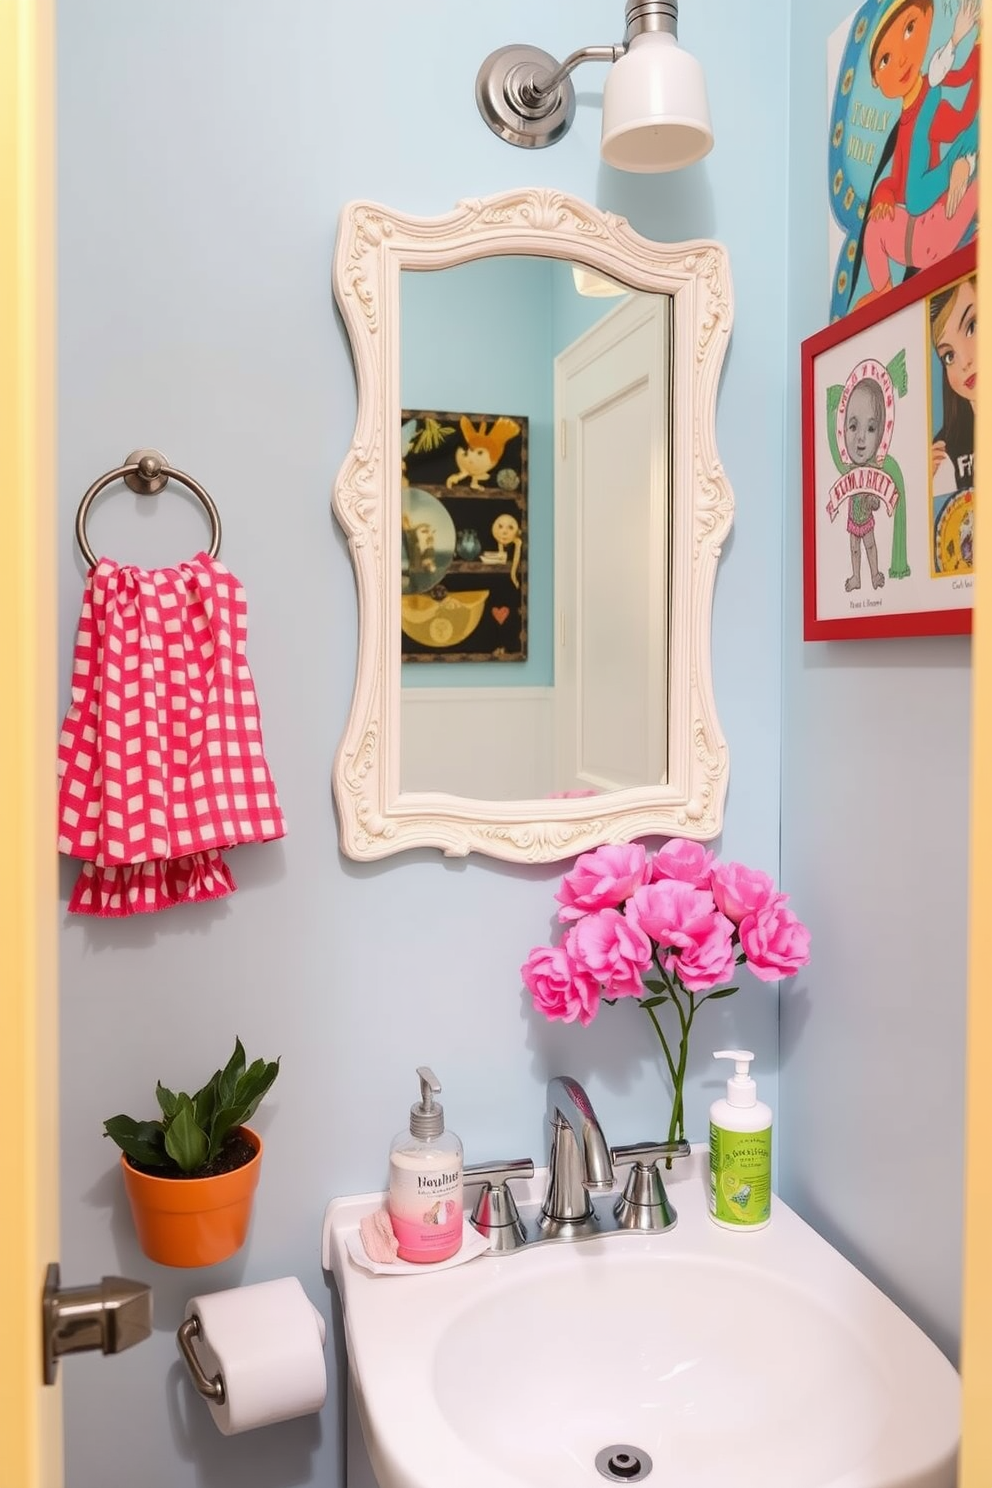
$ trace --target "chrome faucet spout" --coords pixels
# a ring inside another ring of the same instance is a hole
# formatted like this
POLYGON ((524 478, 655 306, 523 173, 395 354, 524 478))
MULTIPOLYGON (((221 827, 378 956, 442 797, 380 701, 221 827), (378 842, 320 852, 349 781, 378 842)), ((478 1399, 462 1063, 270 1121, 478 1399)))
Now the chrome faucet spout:
POLYGON ((591 1104, 582 1086, 570 1076, 558 1076, 549 1081, 547 1089, 547 1112, 550 1129, 550 1145, 548 1186, 540 1222, 542 1227, 566 1235, 574 1228, 578 1234, 593 1221, 593 1210, 589 1197, 590 1191, 607 1191, 613 1187, 614 1176, 610 1150, 591 1104))

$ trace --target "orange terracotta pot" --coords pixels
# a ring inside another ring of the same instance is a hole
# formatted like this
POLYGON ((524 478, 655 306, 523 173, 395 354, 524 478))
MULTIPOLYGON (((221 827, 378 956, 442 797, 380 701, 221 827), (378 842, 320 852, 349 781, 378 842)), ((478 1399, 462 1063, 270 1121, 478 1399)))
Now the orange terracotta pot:
POLYGON ((140 1247, 150 1259, 173 1267, 197 1267, 215 1264, 230 1257, 246 1242, 255 1190, 258 1183, 263 1147, 262 1139, 252 1130, 244 1126, 236 1131, 257 1149, 254 1157, 239 1169, 212 1177, 183 1179, 153 1176, 133 1168, 123 1153, 120 1165, 140 1247))

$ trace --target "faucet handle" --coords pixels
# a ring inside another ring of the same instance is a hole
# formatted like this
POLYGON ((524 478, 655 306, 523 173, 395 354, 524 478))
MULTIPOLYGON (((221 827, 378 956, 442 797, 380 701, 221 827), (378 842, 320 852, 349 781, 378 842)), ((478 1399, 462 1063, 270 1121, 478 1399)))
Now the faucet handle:
POLYGON ((463 1166, 463 1182, 468 1185, 481 1183, 495 1185, 502 1185, 512 1178, 529 1178, 534 1176, 535 1168, 533 1159, 523 1159, 487 1162, 463 1166))
POLYGON ((525 1243, 526 1231, 517 1209, 516 1203, 508 1185, 511 1178, 533 1177, 535 1169, 532 1158, 475 1164, 463 1168, 463 1180, 465 1184, 482 1184, 470 1220, 474 1228, 489 1239, 491 1251, 506 1253, 517 1249, 525 1243))
POLYGON ((614 1207, 614 1216, 620 1229, 660 1232, 673 1227, 677 1221, 677 1213, 668 1199, 657 1164, 660 1159, 689 1156, 690 1144, 683 1140, 676 1142, 643 1142, 611 1149, 615 1166, 630 1165, 631 1169, 624 1191, 614 1207))
POLYGON ((670 1159, 690 1155, 690 1144, 685 1139, 679 1141, 663 1142, 643 1142, 613 1147, 611 1153, 614 1166, 622 1166, 634 1164, 649 1166, 663 1158, 670 1159))

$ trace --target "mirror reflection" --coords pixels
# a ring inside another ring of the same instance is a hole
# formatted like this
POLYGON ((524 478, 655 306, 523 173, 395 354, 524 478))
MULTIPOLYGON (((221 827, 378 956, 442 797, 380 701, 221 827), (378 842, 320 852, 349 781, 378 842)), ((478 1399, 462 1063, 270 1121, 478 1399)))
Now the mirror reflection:
POLYGON ((598 793, 666 782, 668 765, 668 655, 671 506, 671 297, 631 289, 601 272, 557 258, 507 253, 428 270, 400 271, 400 409, 386 412, 399 420, 401 544, 398 663, 400 671, 400 789, 499 801, 598 793))

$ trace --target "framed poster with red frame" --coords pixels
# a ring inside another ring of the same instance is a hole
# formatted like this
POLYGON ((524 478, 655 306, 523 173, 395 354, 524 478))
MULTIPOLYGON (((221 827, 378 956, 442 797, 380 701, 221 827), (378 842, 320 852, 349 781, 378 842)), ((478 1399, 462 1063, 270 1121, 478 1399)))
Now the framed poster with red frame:
POLYGON ((802 343, 804 637, 807 641, 970 633, 974 564, 974 437, 977 358, 976 253, 974 242, 863 305, 802 343))

